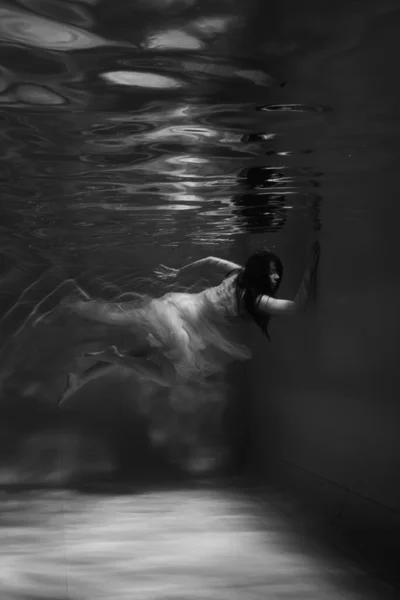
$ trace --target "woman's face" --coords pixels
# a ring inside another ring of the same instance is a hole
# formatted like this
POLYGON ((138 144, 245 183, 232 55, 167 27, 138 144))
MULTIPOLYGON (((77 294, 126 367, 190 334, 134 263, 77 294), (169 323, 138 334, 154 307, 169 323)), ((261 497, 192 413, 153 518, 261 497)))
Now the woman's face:
POLYGON ((276 292, 279 286, 280 280, 280 276, 277 270, 277 267, 275 262, 271 262, 269 268, 269 278, 271 283, 271 287, 274 293, 275 292, 276 292))

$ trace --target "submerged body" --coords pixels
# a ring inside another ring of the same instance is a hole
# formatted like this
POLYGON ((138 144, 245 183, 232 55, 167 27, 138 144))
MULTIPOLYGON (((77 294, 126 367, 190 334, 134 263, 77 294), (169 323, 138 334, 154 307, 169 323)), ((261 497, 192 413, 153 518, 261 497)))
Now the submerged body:
POLYGON ((24 371, 30 381, 22 395, 35 395, 44 380, 63 374, 68 378, 68 385, 61 399, 65 400, 86 383, 105 374, 113 367, 127 369, 159 386, 178 387, 190 382, 200 382, 222 373, 228 362, 249 359, 252 354, 243 342, 242 326, 253 320, 266 334, 269 319, 273 316, 294 314, 307 300, 318 260, 319 251, 314 253, 312 265, 306 272, 295 300, 278 300, 274 297, 279 285, 282 269, 279 259, 266 250, 266 256, 259 253, 250 258, 245 267, 222 259, 209 257, 177 269, 162 267, 157 273, 161 279, 168 281, 176 279, 188 271, 213 270, 223 278, 219 285, 208 287, 197 293, 169 292, 158 298, 137 295, 135 301, 119 303, 88 299, 75 299, 64 302, 46 318, 41 318, 18 336, 8 360, 8 373, 14 372, 14 379, 19 378, 24 371))
MULTIPOLYGON (((234 360, 248 360, 252 354, 242 341, 237 321, 242 318, 233 288, 233 276, 216 286, 197 293, 170 292, 159 298, 142 299, 142 306, 133 303, 107 304, 97 301, 85 301, 75 304, 72 309, 76 319, 74 326, 83 330, 99 347, 107 345, 106 350, 87 353, 91 358, 134 370, 140 375, 148 378, 162 386, 176 386, 188 381, 201 381, 223 370, 226 364, 234 360)), ((96 371, 91 370, 90 379, 71 379, 71 386, 75 388, 93 379, 96 371)), ((71 387, 66 397, 71 395, 71 387)), ((99 377, 103 371, 98 370, 99 377)))
POLYGON ((209 376, 220 369, 228 361, 237 359, 245 360, 250 357, 250 352, 240 340, 240 331, 237 326, 237 321, 241 318, 233 288, 233 278, 228 278, 216 287, 208 288, 198 293, 169 293, 157 299, 152 299, 147 306, 131 315, 138 325, 142 327, 148 341, 174 364, 178 377, 184 379, 209 376))
MULTIPOLYGON (((90 337, 107 346, 104 350, 90 355, 101 361, 128 368, 162 386, 178 386, 190 381, 203 381, 207 378, 223 371, 227 363, 237 360, 248 360, 252 354, 242 340, 240 325, 254 321, 268 337, 267 327, 269 320, 276 316, 292 315, 305 307, 311 291, 315 291, 315 278, 319 255, 319 244, 313 246, 311 265, 307 268, 301 285, 294 301, 276 299, 275 295, 278 290, 283 270, 279 258, 267 249, 251 256, 244 267, 226 260, 209 257, 177 269, 161 266, 157 274, 164 280, 176 279, 185 272, 213 269, 224 278, 219 285, 206 288, 199 293, 186 293, 170 292, 159 298, 141 298, 135 303, 112 304, 96 301, 82 301, 72 305, 72 311, 76 318, 86 321, 85 332, 92 330, 90 337)), ((84 377, 75 379, 75 389, 86 383, 84 377)), ((69 396, 74 390, 68 389, 69 396)))

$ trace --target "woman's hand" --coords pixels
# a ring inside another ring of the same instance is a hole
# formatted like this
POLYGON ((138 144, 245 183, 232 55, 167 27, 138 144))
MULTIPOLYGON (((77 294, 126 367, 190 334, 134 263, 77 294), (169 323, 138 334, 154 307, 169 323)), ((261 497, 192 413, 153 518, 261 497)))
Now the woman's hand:
POLYGON ((158 268, 154 271, 156 276, 160 279, 164 281, 173 281, 177 279, 179 275, 179 269, 175 269, 161 264, 158 268))

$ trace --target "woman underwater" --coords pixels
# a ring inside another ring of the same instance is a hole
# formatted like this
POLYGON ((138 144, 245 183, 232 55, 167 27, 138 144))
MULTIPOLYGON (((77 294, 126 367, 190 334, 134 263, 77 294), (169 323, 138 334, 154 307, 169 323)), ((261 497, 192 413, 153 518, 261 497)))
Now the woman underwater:
POLYGON ((177 388, 186 382, 199 382, 222 372, 228 363, 235 360, 245 360, 251 357, 250 351, 239 339, 240 325, 253 322, 268 336, 268 324, 272 318, 294 315, 305 308, 310 295, 315 294, 316 274, 320 251, 318 241, 312 246, 311 259, 294 300, 277 299, 276 295, 282 278, 283 268, 280 258, 268 249, 260 250, 249 257, 244 267, 235 263, 211 256, 191 263, 177 270, 161 265, 155 274, 164 282, 173 282, 189 274, 208 276, 213 273, 221 277, 222 281, 214 287, 207 287, 198 293, 169 292, 159 298, 138 297, 136 302, 112 303, 88 299, 69 302, 64 308, 63 317, 74 337, 75 356, 95 361, 89 369, 79 369, 78 361, 70 371, 67 388, 59 402, 63 402, 89 381, 98 378, 116 366, 135 371, 137 375, 160 386, 177 388))

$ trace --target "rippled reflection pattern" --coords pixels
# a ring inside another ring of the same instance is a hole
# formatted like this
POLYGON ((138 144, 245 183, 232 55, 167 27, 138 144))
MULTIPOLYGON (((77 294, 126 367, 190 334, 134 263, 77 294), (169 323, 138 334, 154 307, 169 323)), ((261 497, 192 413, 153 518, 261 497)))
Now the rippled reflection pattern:
POLYGON ((91 48, 107 45, 111 43, 100 37, 82 29, 45 18, 33 15, 20 10, 16 10, 0 7, 0 39, 4 41, 24 44, 50 50, 69 51, 91 48))
POLYGON ((315 112, 317 113, 329 110, 325 107, 316 105, 292 104, 278 104, 276 105, 268 105, 259 107, 259 110, 268 112, 269 111, 292 112, 315 112))
POLYGON ((172 78, 160 75, 150 73, 129 71, 113 71, 100 74, 104 79, 113 83, 129 86, 145 87, 158 89, 159 88, 169 88, 180 87, 181 83, 172 78))
POLYGON ((146 46, 150 49, 176 49, 197 50, 201 49, 203 45, 202 41, 191 35, 179 30, 168 30, 170 31, 161 32, 151 36, 147 39, 146 46))

